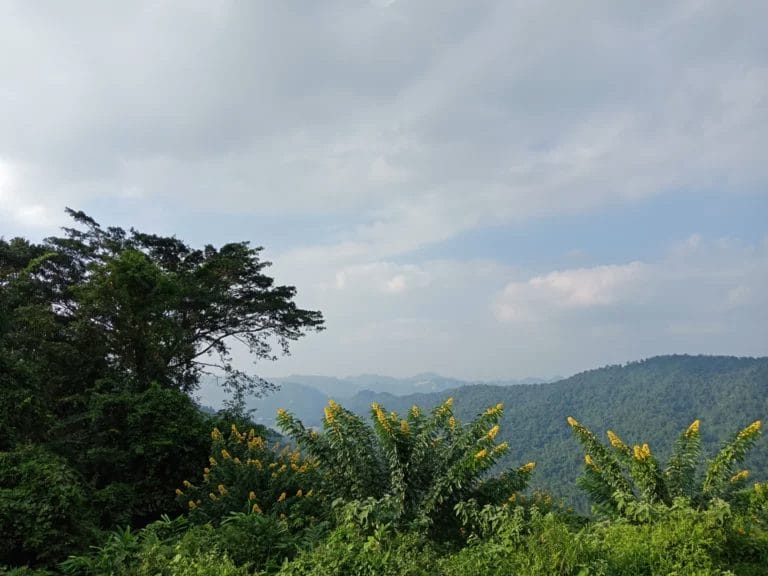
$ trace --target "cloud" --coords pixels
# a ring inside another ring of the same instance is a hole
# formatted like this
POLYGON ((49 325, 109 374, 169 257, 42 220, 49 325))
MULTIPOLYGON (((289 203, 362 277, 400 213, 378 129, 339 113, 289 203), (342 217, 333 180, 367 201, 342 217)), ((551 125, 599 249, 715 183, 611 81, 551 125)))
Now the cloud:
MULTIPOLYGON (((1 207, 1 212, 39 206, 57 214, 65 204, 81 207, 108 196, 123 204, 139 193, 144 200, 206 211, 282 214, 298 211, 340 214, 357 221, 335 241, 367 244, 374 253, 389 257, 444 240, 469 229, 561 213, 578 213, 680 189, 719 187, 725 194, 752 190, 768 177, 761 153, 768 145, 768 63, 761 23, 768 15, 766 4, 679 3, 643 9, 595 4, 564 9, 561 2, 510 3, 499 0, 477 4, 469 14, 462 2, 421 3, 391 2, 350 5, 341 1, 297 9, 293 3, 110 3, 109 9, 84 3, 44 9, 22 2, 4 4, 0 13, 0 33, 9 48, 0 55, 0 71, 9 89, 0 94, 0 156, 27 168, 17 181, 17 208, 1 207)), ((297 245, 317 241, 297 233, 297 245)))
POLYGON ((496 313, 499 320, 507 322, 524 320, 528 321, 535 320, 541 315, 559 309, 585 309, 620 304, 636 297, 640 286, 647 278, 647 267, 639 262, 633 262, 625 265, 602 266, 570 270, 556 271, 521 282, 511 282, 504 289, 496 304, 496 313))

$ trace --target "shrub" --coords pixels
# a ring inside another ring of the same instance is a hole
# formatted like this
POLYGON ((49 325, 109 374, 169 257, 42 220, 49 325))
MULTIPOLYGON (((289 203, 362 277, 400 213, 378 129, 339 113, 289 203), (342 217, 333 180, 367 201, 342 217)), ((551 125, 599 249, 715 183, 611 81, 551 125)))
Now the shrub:
POLYGON ((607 431, 610 447, 606 447, 591 431, 570 416, 568 423, 586 450, 584 474, 577 480, 578 485, 586 491, 598 511, 608 514, 616 514, 639 521, 648 521, 657 503, 669 507, 685 498, 693 507, 707 507, 723 500, 730 501, 749 475, 747 470, 736 471, 735 465, 742 462, 759 437, 762 422, 756 421, 733 436, 707 465, 703 475, 696 475, 702 465, 699 420, 694 421, 677 439, 667 466, 663 469, 648 445, 636 445, 631 449, 612 431, 607 431))
POLYGON ((318 464, 323 495, 348 501, 381 500, 382 505, 394 509, 394 521, 397 526, 428 528, 437 538, 456 538, 459 526, 454 513, 454 505, 473 498, 482 504, 503 502, 526 486, 534 467, 533 462, 514 470, 507 470, 494 477, 487 477, 487 473, 508 449, 507 443, 496 443, 503 406, 499 404, 485 411, 469 424, 462 424, 454 417, 451 398, 429 414, 425 414, 415 405, 404 418, 394 412, 388 413, 379 405, 374 403, 371 408, 372 426, 331 400, 326 408, 322 433, 306 429, 303 424, 284 410, 278 411, 278 423, 318 464))
POLYGON ((0 564, 21 565, 25 564, 38 565, 53 562, 82 547, 93 537, 95 528, 91 516, 86 492, 78 476, 63 459, 40 447, 26 446, 11 452, 0 452, 0 564))

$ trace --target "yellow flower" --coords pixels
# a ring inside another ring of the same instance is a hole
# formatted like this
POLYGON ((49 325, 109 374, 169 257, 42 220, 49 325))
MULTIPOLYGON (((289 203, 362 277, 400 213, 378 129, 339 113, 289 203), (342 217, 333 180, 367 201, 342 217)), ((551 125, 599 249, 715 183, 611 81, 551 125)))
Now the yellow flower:
POLYGON ((493 440, 496 436, 500 429, 500 425, 496 424, 489 430, 487 434, 487 438, 493 440))
POLYGON ((184 480, 183 483, 183 485, 187 488, 192 488, 193 486, 188 480, 184 480))
POLYGON ((755 434, 761 429, 762 423, 759 419, 751 424, 743 430, 738 434, 738 438, 742 439, 750 437, 755 434))
POLYGON ((287 414, 287 413, 286 409, 282 408, 280 408, 277 410, 277 414, 278 418, 284 418, 287 414))
POLYGON ((489 416, 495 416, 501 413, 504 407, 503 403, 497 403, 495 406, 490 408, 485 411, 485 414, 489 416))
POLYGON ((236 436, 240 434, 235 423, 234 422, 231 426, 231 430, 232 434, 236 435, 236 436))
POLYGON ((448 397, 444 403, 444 404, 447 408, 451 408, 453 405, 454 400, 453 397, 448 397))
POLYGON ((250 491, 248 497, 249 501, 255 500, 256 499, 256 495, 254 491, 250 491))
POLYGON ((486 457, 487 455, 487 451, 486 449, 482 449, 476 453, 474 457, 477 460, 479 460, 486 457))
POLYGON ((651 452, 648 444, 646 443, 641 446, 634 445, 633 450, 633 454, 635 459, 639 461, 644 461, 651 457, 651 452))
POLYGON ((298 489, 296 493, 297 498, 298 497, 302 497, 303 496, 303 492, 302 489, 298 489))
POLYGON ((400 429, 403 434, 408 434, 409 432, 409 425, 407 421, 405 420, 401 420, 400 425, 400 429))
POLYGON ((175 491, 175 494, 178 496, 182 496, 183 494, 182 489, 181 491, 178 487, 175 491))
POLYGON ((506 451, 507 450, 509 446, 507 442, 502 442, 500 443, 494 447, 493 452, 495 454, 506 451))
POLYGON ((516 501, 516 494, 512 494, 508 499, 508 502, 513 503, 516 501))
POLYGON ((448 424, 451 431, 454 431, 456 427, 457 422, 454 416, 451 416, 448 421, 448 424))
POLYGON ((334 416, 333 412, 329 407, 325 407, 324 409, 325 419, 329 424, 333 424, 334 422, 334 416))
POLYGON ((607 435, 612 446, 615 448, 622 450, 628 449, 621 439, 612 431, 608 429, 607 435))
POLYGON ((279 497, 278 500, 278 502, 281 502, 285 500, 287 495, 286 492, 282 492, 279 497))
POLYGON ((242 464, 241 463, 240 459, 236 457, 233 460, 234 463, 238 465, 242 464))
POLYGON ((204 467, 204 472, 205 474, 209 474, 210 472, 210 468, 206 467, 205 469, 204 467))
POLYGON ((196 509, 197 505, 194 500, 190 500, 188 503, 188 506, 190 510, 196 509))
POLYGON ((227 490, 225 486, 223 484, 219 484, 217 488, 220 494, 223 496, 227 494, 227 490))
POLYGON ((221 433, 218 428, 214 428, 211 433, 211 436, 212 440, 217 441, 221 440, 222 437, 221 433))
POLYGON ((730 480, 731 483, 735 483, 745 479, 749 476, 750 472, 748 472, 750 471, 745 469, 740 471, 731 477, 730 480))
POLYGON ((254 503, 251 510, 252 510, 253 513, 262 513, 262 511, 261 509, 257 503, 254 503))
POLYGON ((411 416, 415 418, 419 417, 420 415, 420 410, 418 406, 417 405, 413 405, 410 410, 411 416))
POLYGON ((536 466, 536 462, 529 462, 523 466, 522 470, 526 472, 530 472, 533 471, 536 466))
POLYGON ((586 454, 585 457, 585 464, 592 467, 596 467, 595 466, 594 462, 590 454, 586 454))
POLYGON ((210 465, 213 466, 217 465, 217 461, 212 457, 210 457, 209 460, 210 465))
POLYGON ((571 427, 575 427, 579 425, 578 421, 574 418, 572 416, 568 416, 567 418, 567 422, 571 427))
POLYGON ((686 437, 689 438, 699 433, 700 424, 700 420, 696 418, 691 424, 686 431, 685 434, 686 437))
POLYGON ((231 456, 229 452, 225 449, 221 449, 221 454, 224 459, 228 459, 232 457, 231 456))
POLYGON ((215 494, 211 492, 211 493, 208 494, 209 498, 213 501, 217 501, 218 499, 215 494))

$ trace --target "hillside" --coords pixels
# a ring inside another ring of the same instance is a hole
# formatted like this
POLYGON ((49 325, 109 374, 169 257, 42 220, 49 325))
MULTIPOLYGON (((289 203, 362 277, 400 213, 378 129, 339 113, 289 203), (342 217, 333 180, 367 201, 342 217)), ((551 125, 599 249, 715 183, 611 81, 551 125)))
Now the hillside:
MULTIPOLYGON (((677 355, 656 357, 625 365, 609 366, 589 371, 549 384, 504 386, 480 384, 463 386, 447 391, 400 396, 381 392, 363 391, 344 401, 344 406, 360 414, 367 414, 371 402, 380 402, 387 410, 404 411, 414 404, 429 407, 437 405, 448 396, 454 396, 457 415, 466 421, 489 406, 501 401, 506 406, 501 433, 511 446, 505 463, 516 464, 534 460, 538 463, 534 485, 547 488, 582 507, 586 503, 573 482, 581 470, 583 454, 565 422, 570 414, 599 434, 613 429, 628 443, 649 442, 653 451, 665 458, 676 436, 696 418, 702 420, 702 434, 707 450, 711 451, 730 435, 753 420, 768 418, 768 358, 747 358, 677 355)), ((761 441, 749 460, 755 479, 768 479, 768 442, 761 441)), ((307 420, 307 424, 316 425, 322 413, 318 406, 315 417, 307 420)), ((311 403, 303 405, 303 412, 313 409, 311 403)), ((319 401, 322 397, 313 396, 312 401, 319 401)))

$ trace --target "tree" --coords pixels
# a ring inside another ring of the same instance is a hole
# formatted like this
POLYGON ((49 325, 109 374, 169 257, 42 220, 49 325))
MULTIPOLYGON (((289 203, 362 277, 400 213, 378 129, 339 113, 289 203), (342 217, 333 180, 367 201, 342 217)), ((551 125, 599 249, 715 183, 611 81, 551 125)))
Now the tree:
MULTIPOLYGON (((269 383, 234 368, 230 351, 234 341, 241 342, 256 359, 275 359, 274 346, 287 355, 290 343, 309 331, 323 329, 322 313, 301 309, 293 302, 295 287, 277 285, 264 272, 270 263, 260 259, 261 248, 242 242, 194 249, 179 239, 112 227, 104 228, 84 213, 66 209, 79 228, 64 228, 64 236, 47 238, 34 252, 36 259, 27 258, 24 269, 0 261, 0 270, 13 269, 13 281, 20 279, 32 287, 38 301, 43 301, 70 338, 87 345, 88 354, 103 361, 109 376, 142 391, 154 382, 189 392, 197 387, 202 373, 216 371, 224 375, 224 386, 238 392, 263 390, 269 383)), ((10 274, 3 272, 3 285, 11 281, 10 274)))

